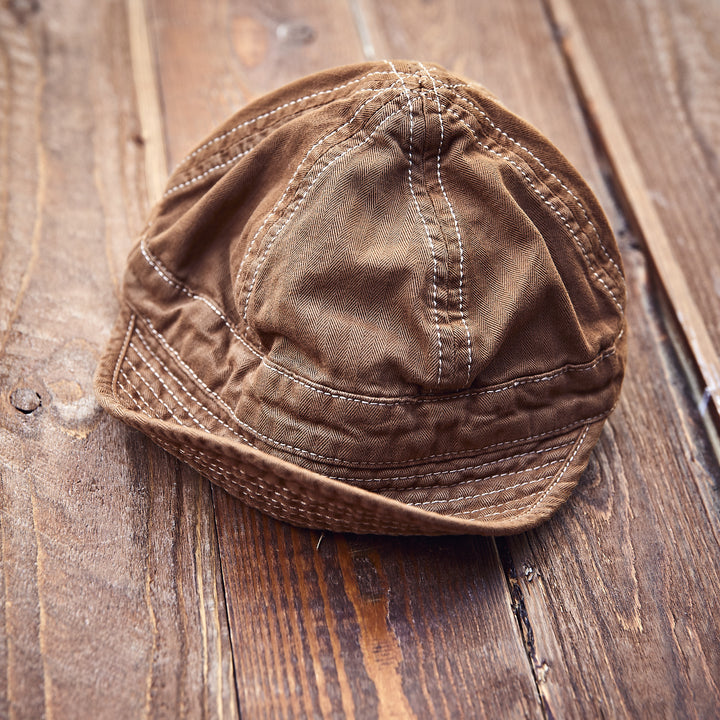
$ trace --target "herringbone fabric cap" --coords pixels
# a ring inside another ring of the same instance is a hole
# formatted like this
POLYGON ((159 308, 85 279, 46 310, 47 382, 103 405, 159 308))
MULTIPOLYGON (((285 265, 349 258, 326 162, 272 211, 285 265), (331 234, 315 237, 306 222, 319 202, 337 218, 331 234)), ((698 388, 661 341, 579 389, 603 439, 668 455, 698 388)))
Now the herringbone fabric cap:
POLYGON ((299 525, 342 531, 403 534, 506 533, 528 529, 547 518, 572 493, 620 391, 625 361, 624 279, 616 243, 596 199, 578 173, 547 139, 504 107, 483 88, 434 65, 399 61, 344 66, 302 79, 254 102, 231 118, 180 163, 129 258, 119 320, 96 375, 96 391, 103 406, 243 501, 273 516, 299 525))

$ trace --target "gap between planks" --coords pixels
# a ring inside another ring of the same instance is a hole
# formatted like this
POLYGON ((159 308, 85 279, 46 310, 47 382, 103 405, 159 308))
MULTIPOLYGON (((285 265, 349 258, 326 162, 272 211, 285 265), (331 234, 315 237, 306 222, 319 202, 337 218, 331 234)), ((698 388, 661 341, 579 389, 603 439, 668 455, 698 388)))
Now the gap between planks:
POLYGON ((126 0, 133 79, 136 91, 137 108, 144 147, 146 186, 147 199, 150 207, 160 199, 166 184, 168 172, 167 152, 162 119, 162 107, 158 88, 157 69, 154 50, 151 42, 147 19, 147 9, 144 0, 126 0))

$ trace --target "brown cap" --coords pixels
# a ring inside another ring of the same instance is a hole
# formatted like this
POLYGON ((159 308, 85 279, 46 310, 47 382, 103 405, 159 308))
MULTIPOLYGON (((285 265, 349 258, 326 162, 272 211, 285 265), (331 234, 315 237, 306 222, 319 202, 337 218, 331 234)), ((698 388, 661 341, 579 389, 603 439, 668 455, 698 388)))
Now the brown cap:
POLYGON ((434 65, 395 61, 346 66, 312 75, 255 101, 226 122, 179 165, 128 261, 120 318, 95 378, 101 405, 249 505, 294 524, 341 531, 402 534, 502 534, 525 530, 547 518, 571 494, 619 394, 625 363, 624 279, 616 243, 595 197, 573 167, 547 139, 500 104, 489 92, 434 65))

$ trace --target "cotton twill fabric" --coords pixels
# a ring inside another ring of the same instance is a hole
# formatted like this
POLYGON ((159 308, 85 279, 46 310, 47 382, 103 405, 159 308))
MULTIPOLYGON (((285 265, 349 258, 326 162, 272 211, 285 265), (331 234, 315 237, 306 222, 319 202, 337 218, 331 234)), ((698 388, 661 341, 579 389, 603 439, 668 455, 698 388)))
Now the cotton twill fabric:
POLYGON ((129 258, 120 317, 96 376, 96 391, 103 406, 248 504, 293 524, 343 531, 408 534, 519 532, 545 520, 572 492, 620 392, 625 363, 625 288, 618 249, 600 206, 583 180, 552 144, 483 89, 434 65, 400 61, 345 66, 304 78, 254 102, 227 121, 180 164, 129 258))

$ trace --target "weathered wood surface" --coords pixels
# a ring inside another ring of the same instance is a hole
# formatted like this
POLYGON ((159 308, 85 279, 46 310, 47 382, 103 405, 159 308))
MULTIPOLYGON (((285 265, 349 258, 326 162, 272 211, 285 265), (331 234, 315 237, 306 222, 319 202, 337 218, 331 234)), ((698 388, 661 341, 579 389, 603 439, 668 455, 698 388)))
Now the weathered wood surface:
MULTIPOLYGON (((2 42, 0 133, 0 472, 1 490, 0 717, 208 717, 647 717, 711 717, 720 715, 720 513, 718 460, 683 368, 694 362, 668 340, 665 306, 645 247, 628 230, 610 192, 624 189, 596 151, 552 21, 552 3, 529 0, 517 3, 332 0, 217 2, 154 0, 102 3, 74 0, 49 6, 15 2, 0 11, 2 42), (244 507, 120 424, 100 415, 91 395, 90 376, 117 309, 114 294, 131 238, 139 229, 163 172, 235 108, 257 95, 316 69, 375 56, 417 57, 439 62, 483 83, 557 143, 596 190, 618 234, 629 280, 630 366, 623 393, 574 500, 537 531, 508 539, 411 539, 326 535, 290 528, 244 507)), ((680 12, 655 0, 644 4, 572 3, 578 23, 593 37, 589 47, 610 91, 614 111, 627 123, 639 115, 656 154, 634 147, 655 198, 683 197, 659 213, 698 305, 704 310, 716 259, 679 242, 701 231, 717 236, 716 204, 693 210, 712 186, 718 142, 709 110, 719 81, 715 40, 700 27, 699 2, 680 12), (653 167, 670 168, 681 160, 650 107, 665 76, 683 88, 706 87, 703 102, 691 91, 696 147, 708 176, 681 184, 653 167), (599 28, 614 27, 618 42, 596 40, 599 28), (633 30, 641 31, 640 50, 630 46, 633 30), (701 52, 687 45, 701 33, 701 52), (644 12, 657 30, 641 27, 644 12)), ((716 340, 717 302, 708 311, 708 333, 716 340)))
POLYGON ((92 375, 117 311, 116 291, 132 235, 146 214, 144 156, 136 110, 124 3, 69 2, 4 4, 0 10, 0 233, 0 551, 0 717, 106 718, 236 716, 236 693, 209 485, 140 436, 102 414, 92 393, 92 375))

